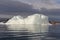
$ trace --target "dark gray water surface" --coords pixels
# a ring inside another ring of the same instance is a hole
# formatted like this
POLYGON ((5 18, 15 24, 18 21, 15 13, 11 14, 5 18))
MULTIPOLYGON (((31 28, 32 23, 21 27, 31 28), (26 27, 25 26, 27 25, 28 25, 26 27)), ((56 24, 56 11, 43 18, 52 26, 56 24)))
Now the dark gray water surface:
POLYGON ((2 25, 4 26, 0 25, 0 40, 60 40, 60 35, 59 30, 60 26, 59 28, 60 25, 50 26, 49 28, 49 32, 48 32, 44 33, 46 32, 42 33, 34 33, 28 32, 25 30, 17 31, 7 30, 7 29, 6 25, 2 25))

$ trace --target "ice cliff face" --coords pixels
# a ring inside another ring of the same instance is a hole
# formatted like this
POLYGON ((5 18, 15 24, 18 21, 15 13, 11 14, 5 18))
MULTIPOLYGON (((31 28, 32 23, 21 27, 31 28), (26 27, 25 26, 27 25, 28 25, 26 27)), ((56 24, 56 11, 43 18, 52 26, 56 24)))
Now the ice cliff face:
POLYGON ((47 26, 48 22, 48 17, 44 15, 40 14, 33 14, 35 15, 31 15, 26 18, 24 18, 20 16, 15 16, 5 23, 8 27, 8 30, 25 30, 25 29, 29 31, 30 32, 37 33, 44 32, 48 32, 48 24, 47 26))

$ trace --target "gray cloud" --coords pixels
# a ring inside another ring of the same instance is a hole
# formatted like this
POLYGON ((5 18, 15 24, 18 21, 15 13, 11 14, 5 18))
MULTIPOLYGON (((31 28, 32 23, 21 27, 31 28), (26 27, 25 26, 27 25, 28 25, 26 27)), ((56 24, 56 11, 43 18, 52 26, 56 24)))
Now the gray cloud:
POLYGON ((44 8, 42 7, 49 9, 60 9, 60 4, 57 4, 55 0, 40 0, 42 1, 33 3, 33 7, 38 8, 44 8))
POLYGON ((39 9, 43 7, 49 9, 60 9, 60 3, 59 5, 56 1, 58 0, 18 0, 29 4, 30 4, 34 7, 32 8, 39 9))
POLYGON ((17 1, 9 0, 0 0, 0 12, 16 12, 21 11, 19 12, 26 11, 24 12, 28 11, 26 12, 33 11, 34 10, 31 5, 28 5, 28 4, 17 1))
POLYGON ((51 9, 41 8, 40 12, 47 15, 60 15, 60 9, 51 9))
MULTIPOLYGON (((37 0, 38 1, 34 0, 31 1, 31 0, 28 2, 32 2, 32 5, 26 4, 28 3, 23 3, 19 1, 7 0, 0 0, 0 15, 3 15, 1 16, 0 17, 4 18, 3 17, 7 18, 5 17, 9 17, 8 18, 13 16, 16 15, 20 15, 25 16, 33 14, 35 14, 35 12, 40 12, 38 13, 44 14, 49 16, 50 15, 60 15, 60 10, 59 8, 58 10, 59 6, 58 7, 53 5, 55 5, 55 2, 51 0, 52 1, 48 0, 50 1, 44 0, 39 0, 41 1, 37 0), (37 8, 40 9, 38 8, 42 9, 39 11, 32 8, 37 8), (47 5, 48 5, 48 6, 47 7, 47 5), (32 11, 33 11, 33 12, 32 13, 32 11), (4 17, 4 15, 5 15, 5 16, 4 17)), ((27 1, 28 1, 29 0, 27 0, 27 1)))
POLYGON ((34 9, 33 10, 32 5, 27 4, 19 1, 9 0, 0 0, 0 15, 3 15, 1 16, 0 17, 4 18, 2 17, 5 17, 6 18, 11 16, 11 15, 15 16, 13 15, 26 15, 31 14, 28 12, 36 12, 38 11, 34 9), (22 12, 24 13, 21 13, 22 12), (26 12, 27 12, 27 13, 26 14, 26 12), (6 16, 4 16, 4 15, 5 15, 6 16))

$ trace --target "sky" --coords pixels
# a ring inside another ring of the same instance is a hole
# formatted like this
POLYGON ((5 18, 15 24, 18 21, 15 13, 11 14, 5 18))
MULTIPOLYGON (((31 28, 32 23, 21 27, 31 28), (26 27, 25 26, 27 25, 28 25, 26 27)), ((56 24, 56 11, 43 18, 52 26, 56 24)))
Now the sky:
POLYGON ((59 10, 60 6, 60 0, 16 0, 19 1, 32 5, 34 8, 39 9, 44 7, 48 9, 51 9, 58 8, 59 10))
POLYGON ((11 17, 15 15, 21 15, 25 16, 35 13, 36 12, 40 12, 40 13, 48 16, 57 18, 58 17, 59 19, 60 15, 60 0, 0 0, 0 17, 3 17, 1 18, 6 17, 4 18, 9 17, 11 17), (28 12, 26 13, 19 13, 21 12, 28 12), (33 13, 31 13, 32 11, 33 13))

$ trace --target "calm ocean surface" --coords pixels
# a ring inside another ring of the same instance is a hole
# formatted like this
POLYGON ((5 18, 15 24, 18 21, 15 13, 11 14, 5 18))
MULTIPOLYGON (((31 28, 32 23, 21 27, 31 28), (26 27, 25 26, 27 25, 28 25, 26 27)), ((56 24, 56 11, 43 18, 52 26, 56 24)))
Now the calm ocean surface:
POLYGON ((0 40, 60 40, 60 32, 59 34, 60 29, 59 31, 60 26, 59 28, 60 25, 50 26, 49 28, 49 32, 43 33, 31 33, 25 30, 17 31, 11 31, 7 30, 7 29, 6 25, 2 25, 4 26, 0 25, 0 40))

